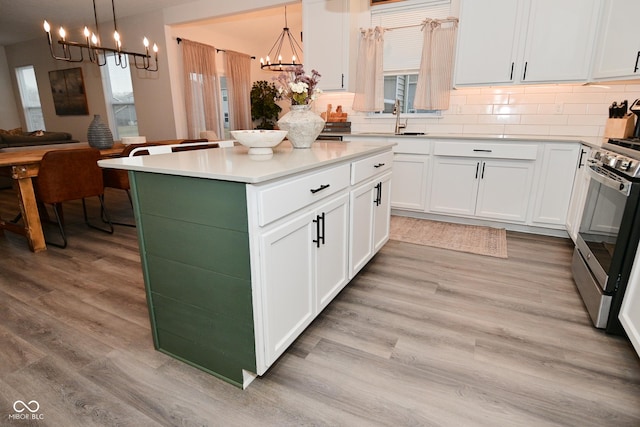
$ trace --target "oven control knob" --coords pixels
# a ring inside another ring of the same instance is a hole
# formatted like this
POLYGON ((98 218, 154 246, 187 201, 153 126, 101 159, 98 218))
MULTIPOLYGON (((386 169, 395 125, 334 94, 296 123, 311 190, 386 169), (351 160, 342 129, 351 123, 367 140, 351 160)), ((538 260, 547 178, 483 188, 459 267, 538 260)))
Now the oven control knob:
POLYGON ((620 162, 619 169, 619 170, 623 171, 627 171, 630 170, 632 163, 632 161, 628 160, 623 160, 620 162))

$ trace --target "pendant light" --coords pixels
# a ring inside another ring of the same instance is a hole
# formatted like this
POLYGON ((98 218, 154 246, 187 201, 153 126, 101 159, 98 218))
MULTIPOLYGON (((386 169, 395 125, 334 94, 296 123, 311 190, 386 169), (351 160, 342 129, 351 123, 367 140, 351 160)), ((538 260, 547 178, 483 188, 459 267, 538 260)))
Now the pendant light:
POLYGON ((302 49, 291 34, 288 26, 286 9, 285 5, 285 25, 282 31, 265 58, 260 58, 261 69, 280 72, 284 70, 288 67, 302 67, 302 63, 300 61, 300 54, 302 53, 302 49), (286 41, 287 42, 292 56, 290 62, 283 62, 282 52, 282 48, 286 41))

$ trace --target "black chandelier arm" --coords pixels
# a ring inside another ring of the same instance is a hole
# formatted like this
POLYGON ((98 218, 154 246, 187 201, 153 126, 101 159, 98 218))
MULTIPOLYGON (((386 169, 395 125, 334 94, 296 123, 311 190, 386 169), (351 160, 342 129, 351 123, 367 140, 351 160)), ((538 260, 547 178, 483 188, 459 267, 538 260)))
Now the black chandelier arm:
POLYGON ((61 57, 56 55, 53 45, 48 37, 48 43, 50 47, 50 51, 51 55, 54 59, 69 62, 81 62, 84 60, 82 52, 82 49, 80 49, 80 59, 74 59, 71 54, 71 51, 68 46, 62 45, 62 51, 64 55, 61 57))

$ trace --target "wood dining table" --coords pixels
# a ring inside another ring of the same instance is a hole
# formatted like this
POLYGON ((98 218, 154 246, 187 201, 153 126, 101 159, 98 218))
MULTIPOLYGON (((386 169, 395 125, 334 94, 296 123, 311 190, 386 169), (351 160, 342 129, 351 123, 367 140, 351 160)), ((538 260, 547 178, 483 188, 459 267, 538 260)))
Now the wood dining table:
MULTIPOLYGON (((13 185, 16 190, 20 212, 22 216, 22 224, 16 223, 0 218, 0 230, 8 230, 25 236, 30 250, 34 252, 46 251, 46 245, 33 185, 33 178, 37 177, 41 160, 46 152, 54 150, 65 150, 90 147, 87 143, 76 143, 71 147, 67 144, 63 147, 58 147, 54 144, 50 146, 39 146, 35 148, 16 151, 0 151, 0 175, 8 176, 13 179, 13 185)), ((117 142, 112 148, 100 150, 103 157, 118 157, 123 150, 125 146, 117 142)))

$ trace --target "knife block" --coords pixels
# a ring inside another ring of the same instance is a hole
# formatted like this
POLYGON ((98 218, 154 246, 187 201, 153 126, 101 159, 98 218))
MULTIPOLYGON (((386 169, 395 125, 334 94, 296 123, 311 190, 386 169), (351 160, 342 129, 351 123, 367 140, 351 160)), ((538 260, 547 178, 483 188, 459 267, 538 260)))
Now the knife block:
POLYGON ((607 119, 603 137, 614 138, 628 138, 632 136, 634 132, 634 114, 629 114, 622 118, 611 118, 607 119))

